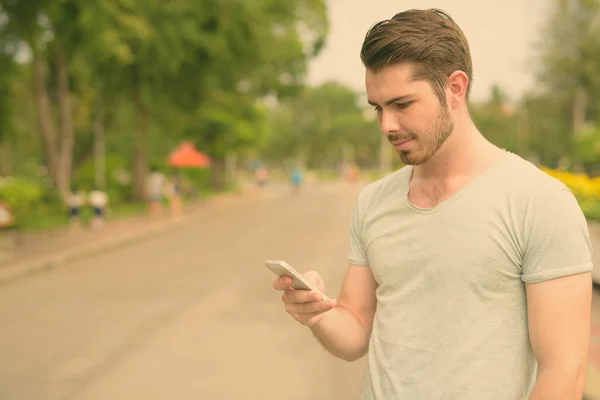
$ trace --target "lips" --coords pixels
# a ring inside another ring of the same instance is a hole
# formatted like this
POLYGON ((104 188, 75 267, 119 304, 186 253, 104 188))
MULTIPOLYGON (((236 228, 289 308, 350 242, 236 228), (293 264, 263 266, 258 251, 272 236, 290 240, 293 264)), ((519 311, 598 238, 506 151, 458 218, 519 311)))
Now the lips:
POLYGON ((412 142, 413 138, 409 138, 411 139, 400 140, 396 140, 391 142, 397 150, 398 149, 403 149, 407 147, 412 142))

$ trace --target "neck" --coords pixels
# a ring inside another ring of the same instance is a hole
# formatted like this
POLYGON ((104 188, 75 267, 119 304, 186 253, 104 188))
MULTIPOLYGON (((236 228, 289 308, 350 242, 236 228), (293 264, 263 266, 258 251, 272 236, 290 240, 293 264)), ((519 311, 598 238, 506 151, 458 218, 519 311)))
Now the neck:
POLYGON ((425 163, 414 166, 413 177, 420 180, 441 181, 472 176, 488 166, 496 159, 495 155, 502 151, 487 140, 478 130, 468 115, 458 118, 455 122, 455 126, 453 131, 446 141, 433 157, 425 163))

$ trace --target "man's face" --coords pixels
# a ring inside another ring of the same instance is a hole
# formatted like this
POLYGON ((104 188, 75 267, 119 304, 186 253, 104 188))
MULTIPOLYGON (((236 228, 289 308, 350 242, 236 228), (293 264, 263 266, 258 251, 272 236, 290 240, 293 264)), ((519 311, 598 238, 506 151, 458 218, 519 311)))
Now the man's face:
POLYGON ((366 71, 366 86, 369 103, 375 107, 380 128, 394 146, 405 164, 416 165, 427 162, 442 146, 453 130, 453 122, 447 106, 443 106, 429 83, 422 80, 413 80, 412 67, 408 65, 395 65, 386 67, 377 73, 370 70, 366 71))

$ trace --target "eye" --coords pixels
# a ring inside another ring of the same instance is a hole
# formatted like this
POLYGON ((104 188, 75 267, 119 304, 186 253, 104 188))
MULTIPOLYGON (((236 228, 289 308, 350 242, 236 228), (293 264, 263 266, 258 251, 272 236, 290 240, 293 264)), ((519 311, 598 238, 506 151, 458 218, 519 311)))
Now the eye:
POLYGON ((396 103, 396 107, 400 109, 404 109, 411 105, 414 102, 410 101, 408 102, 400 103, 396 103))
POLYGON ((375 108, 374 106, 374 111, 379 112, 383 111, 382 110, 381 107, 377 106, 375 108))

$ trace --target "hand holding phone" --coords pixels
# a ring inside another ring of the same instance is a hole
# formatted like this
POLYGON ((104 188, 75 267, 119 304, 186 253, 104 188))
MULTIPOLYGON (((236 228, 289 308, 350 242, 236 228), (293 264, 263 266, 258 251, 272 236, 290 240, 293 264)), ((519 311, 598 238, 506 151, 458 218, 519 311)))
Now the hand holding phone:
POLYGON ((318 273, 313 271, 301 274, 283 260, 267 260, 265 263, 270 270, 280 277, 273 282, 274 289, 283 291, 282 300, 285 305, 285 310, 299 322, 307 326, 312 326, 317 323, 325 312, 330 310, 337 305, 337 301, 328 297, 325 293, 325 286, 318 273))

